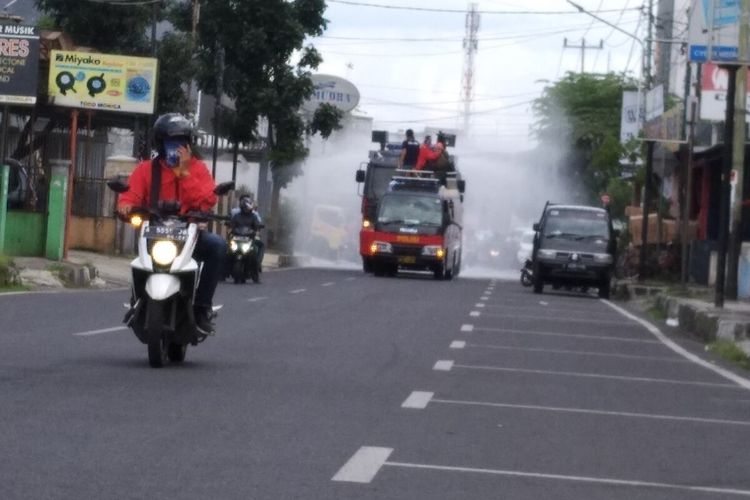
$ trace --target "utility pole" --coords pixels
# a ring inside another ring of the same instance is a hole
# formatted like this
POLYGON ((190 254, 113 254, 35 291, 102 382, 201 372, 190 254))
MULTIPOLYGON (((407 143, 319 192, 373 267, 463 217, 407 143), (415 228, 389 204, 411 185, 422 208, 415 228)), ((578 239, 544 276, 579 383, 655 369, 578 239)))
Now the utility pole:
POLYGON ((580 45, 573 45, 568 43, 568 39, 566 37, 564 40, 564 48, 580 49, 581 53, 581 69, 580 73, 583 74, 585 71, 585 50, 603 50, 603 40, 600 40, 600 43, 597 45, 587 45, 584 37, 580 45))
MULTIPOLYGON (((654 140, 646 140, 646 166, 644 180, 644 192, 643 201, 641 237, 641 244, 639 256, 639 266, 638 281, 644 281, 646 277, 649 215, 651 200, 653 169, 653 156, 655 144, 654 140)), ((648 5, 648 31, 646 47, 644 51, 643 70, 644 86, 646 91, 650 90, 652 85, 652 75, 651 77, 652 66, 651 61, 652 57, 654 20, 653 15, 653 0, 649 0, 648 5)))
POLYGON ((735 174, 734 199, 730 220, 731 224, 728 251, 726 294, 726 298, 730 300, 738 300, 738 279, 739 261, 742 245, 742 211, 744 196, 744 172, 745 156, 747 75, 748 43, 750 39, 748 25, 750 13, 750 0, 741 0, 741 13, 739 22, 738 55, 740 64, 736 77, 736 93, 734 103, 735 108, 732 169, 735 174))
POLYGON ((478 40, 477 35, 480 24, 480 15, 477 10, 479 5, 471 2, 466 17, 466 34, 463 40, 464 58, 464 70, 462 80, 463 125, 463 132, 468 135, 471 106, 473 98, 474 68, 474 63, 475 55, 478 49, 478 40))

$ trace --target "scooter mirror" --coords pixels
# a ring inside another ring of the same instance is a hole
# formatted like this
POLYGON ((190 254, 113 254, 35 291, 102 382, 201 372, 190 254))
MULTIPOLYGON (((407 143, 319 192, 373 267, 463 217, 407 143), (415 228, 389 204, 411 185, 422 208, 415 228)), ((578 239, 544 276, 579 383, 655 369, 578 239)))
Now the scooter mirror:
POLYGON ((113 191, 117 193, 123 193, 128 191, 129 187, 127 183, 120 179, 111 179, 106 183, 109 188, 113 191))
POLYGON ((235 181, 231 181, 218 184, 214 190, 214 193, 219 196, 224 195, 235 188, 235 181))

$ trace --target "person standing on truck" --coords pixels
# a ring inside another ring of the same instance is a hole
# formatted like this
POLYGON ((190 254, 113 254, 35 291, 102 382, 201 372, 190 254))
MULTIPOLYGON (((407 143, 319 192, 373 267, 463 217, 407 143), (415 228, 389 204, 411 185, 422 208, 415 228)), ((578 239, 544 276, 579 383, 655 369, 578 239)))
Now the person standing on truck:
POLYGON ((416 166, 416 170, 423 170, 428 162, 433 162, 437 160, 442 156, 446 149, 445 140, 440 134, 434 148, 429 147, 426 142, 420 148, 416 166))
POLYGON ((416 166, 420 148, 420 144, 415 139, 413 129, 406 129, 406 140, 403 141, 398 163, 398 169, 414 169, 416 166))

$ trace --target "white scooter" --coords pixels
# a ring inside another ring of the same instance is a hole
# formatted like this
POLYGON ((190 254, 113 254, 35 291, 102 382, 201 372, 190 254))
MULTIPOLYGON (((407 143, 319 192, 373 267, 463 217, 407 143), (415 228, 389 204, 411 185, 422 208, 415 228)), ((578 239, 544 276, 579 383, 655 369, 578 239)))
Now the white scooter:
MULTIPOLYGON (((206 335, 198 331, 194 316, 193 303, 202 267, 192 257, 199 233, 198 222, 210 220, 226 220, 226 218, 212 214, 191 212, 181 215, 178 201, 159 202, 158 210, 142 207, 134 208, 129 215, 129 222, 140 229, 138 245, 138 255, 132 262, 132 293, 130 303, 125 305, 128 309, 123 322, 132 329, 139 340, 148 346, 148 357, 150 366, 156 368, 162 367, 169 361, 176 363, 184 361, 188 344, 196 345, 206 339, 206 335)), ((121 179, 106 183, 114 192, 123 193, 129 188, 121 179)), ((219 195, 225 194, 235 187, 233 182, 219 184, 214 191, 219 195)), ((216 306, 214 312, 222 307, 216 306)))

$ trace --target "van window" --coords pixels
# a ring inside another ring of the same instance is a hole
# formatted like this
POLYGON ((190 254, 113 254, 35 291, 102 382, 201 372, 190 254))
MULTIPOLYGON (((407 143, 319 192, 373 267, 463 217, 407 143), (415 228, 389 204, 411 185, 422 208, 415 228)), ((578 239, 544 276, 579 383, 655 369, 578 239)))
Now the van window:
POLYGON ((600 212, 580 210, 555 210, 549 212, 544 229, 544 236, 548 238, 551 237, 563 237, 580 238, 595 237, 605 239, 609 239, 609 224, 606 214, 600 212))

